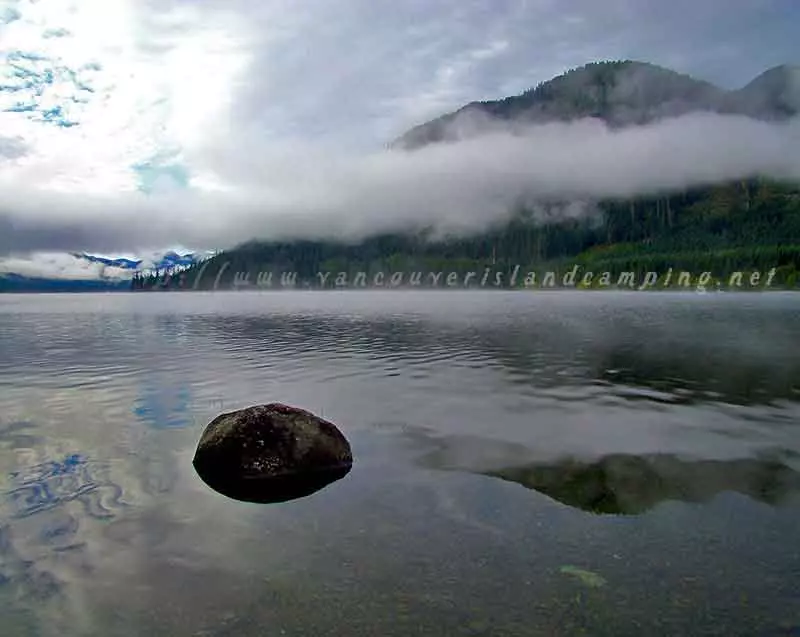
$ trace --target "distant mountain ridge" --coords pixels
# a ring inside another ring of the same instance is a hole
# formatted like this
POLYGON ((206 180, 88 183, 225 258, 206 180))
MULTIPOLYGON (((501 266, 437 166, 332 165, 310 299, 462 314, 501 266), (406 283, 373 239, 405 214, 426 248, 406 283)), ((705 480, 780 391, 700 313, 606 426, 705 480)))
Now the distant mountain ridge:
POLYGON ((71 257, 86 264, 98 264, 94 276, 88 276, 84 273, 66 272, 59 275, 34 275, 0 271, 0 292, 68 292, 129 290, 133 277, 145 273, 180 271, 194 265, 213 254, 191 253, 180 254, 174 251, 169 251, 146 259, 111 258, 81 253, 69 253, 71 257))
POLYGON ((430 144, 472 137, 492 128, 490 124, 500 122, 510 126, 572 121, 584 118, 599 118, 614 128, 651 123, 661 119, 699 112, 741 115, 766 121, 780 121, 796 116, 800 111, 800 66, 782 65, 767 70, 741 89, 729 91, 703 80, 646 62, 626 60, 609 62, 594 62, 569 71, 518 95, 496 100, 472 102, 457 110, 413 128, 390 144, 390 148, 398 150, 413 150, 430 144))
MULTIPOLYGON (((147 264, 148 269, 170 269, 180 267, 187 267, 195 264, 200 257, 192 253, 188 253, 181 255, 173 251, 168 251, 157 260, 152 263, 147 264)), ((118 268, 125 270, 140 270, 145 263, 144 259, 133 260, 125 258, 119 258, 113 259, 91 255, 84 253, 73 253, 72 256, 89 262, 98 263, 111 267, 118 268)))

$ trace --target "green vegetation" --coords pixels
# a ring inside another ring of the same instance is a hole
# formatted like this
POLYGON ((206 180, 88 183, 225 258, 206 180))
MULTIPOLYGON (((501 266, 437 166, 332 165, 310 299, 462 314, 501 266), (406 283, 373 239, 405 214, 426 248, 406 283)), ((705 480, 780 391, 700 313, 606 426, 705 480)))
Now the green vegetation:
MULTIPOLYGON (((468 272, 476 272, 475 284, 486 269, 511 271, 520 265, 519 287, 528 271, 555 271, 560 278, 577 264, 581 269, 576 286, 585 287, 580 280, 585 271, 613 273, 614 283, 621 272, 635 272, 639 282, 650 272, 658 273, 661 286, 670 267, 676 272, 671 284, 676 286, 679 269, 697 276, 706 271, 725 283, 732 272, 745 271, 745 289, 750 271, 762 272, 762 288, 767 271, 776 268, 769 287, 797 287, 797 267, 800 262, 800 184, 780 183, 758 178, 706 188, 629 200, 600 202, 595 211, 577 219, 547 223, 539 222, 533 210, 520 210, 510 223, 488 229, 479 235, 432 240, 429 233, 378 235, 353 244, 305 241, 251 242, 222 253, 166 281, 163 275, 134 280, 134 289, 162 289, 191 288, 203 269, 197 289, 230 288, 236 284, 236 273, 250 273, 248 283, 255 285, 260 272, 264 287, 284 287, 292 281, 281 282, 281 273, 296 272, 298 286, 335 287, 337 275, 344 272, 349 283, 362 271, 371 283, 376 272, 444 272, 440 287, 449 273, 456 272, 461 282, 468 272), (319 271, 332 273, 323 283, 318 276, 319 271)), ((509 285, 507 274, 500 284, 509 285)))

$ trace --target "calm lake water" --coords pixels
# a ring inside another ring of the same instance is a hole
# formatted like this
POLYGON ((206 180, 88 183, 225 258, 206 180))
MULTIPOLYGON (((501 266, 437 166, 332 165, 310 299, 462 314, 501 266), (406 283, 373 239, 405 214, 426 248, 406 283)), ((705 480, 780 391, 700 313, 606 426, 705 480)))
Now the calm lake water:
POLYGON ((732 294, 455 291, 403 292, 188 293, 0 296, 0 633, 11 636, 492 635, 800 635, 800 294, 732 294), (356 461, 350 475, 309 497, 274 506, 231 501, 202 484, 190 463, 204 425, 223 411, 274 400, 301 406, 337 423, 351 443, 356 461))

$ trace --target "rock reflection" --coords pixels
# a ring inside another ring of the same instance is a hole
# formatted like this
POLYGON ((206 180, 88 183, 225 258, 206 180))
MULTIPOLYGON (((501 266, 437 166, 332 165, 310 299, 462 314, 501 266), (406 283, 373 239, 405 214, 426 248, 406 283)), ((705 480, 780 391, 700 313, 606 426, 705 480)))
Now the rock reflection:
POLYGON ((307 497, 342 479, 349 474, 351 466, 343 466, 327 470, 310 472, 298 472, 286 476, 243 479, 232 479, 226 480, 211 476, 198 470, 198 475, 208 486, 222 495, 243 502, 262 504, 278 504, 307 497))

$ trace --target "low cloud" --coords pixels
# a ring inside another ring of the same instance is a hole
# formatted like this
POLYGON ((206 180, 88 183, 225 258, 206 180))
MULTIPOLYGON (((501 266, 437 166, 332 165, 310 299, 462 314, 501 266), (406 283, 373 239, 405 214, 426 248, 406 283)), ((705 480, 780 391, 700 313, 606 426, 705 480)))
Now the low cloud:
POLYGON ((121 268, 108 267, 98 263, 92 263, 69 254, 57 253, 35 253, 24 257, 13 257, 5 259, 0 263, 0 273, 10 272, 23 276, 38 278, 76 280, 95 280, 103 278, 114 280, 122 280, 131 278, 131 273, 121 268))
POLYGON ((647 126, 614 131, 593 120, 536 126, 511 132, 500 125, 489 126, 485 135, 410 152, 390 151, 358 155, 294 144, 276 148, 248 131, 213 139, 187 161, 194 175, 200 175, 192 189, 148 195, 137 193, 105 197, 19 188, 7 182, 0 192, 0 252, 65 251, 135 252, 181 244, 196 249, 224 248, 249 239, 329 238, 356 239, 372 233, 433 226, 442 231, 470 234, 506 217, 514 205, 551 201, 576 202, 563 208, 565 215, 592 213, 591 202, 605 198, 671 191, 755 175, 800 180, 800 120, 772 124, 734 116, 693 114, 647 126))

